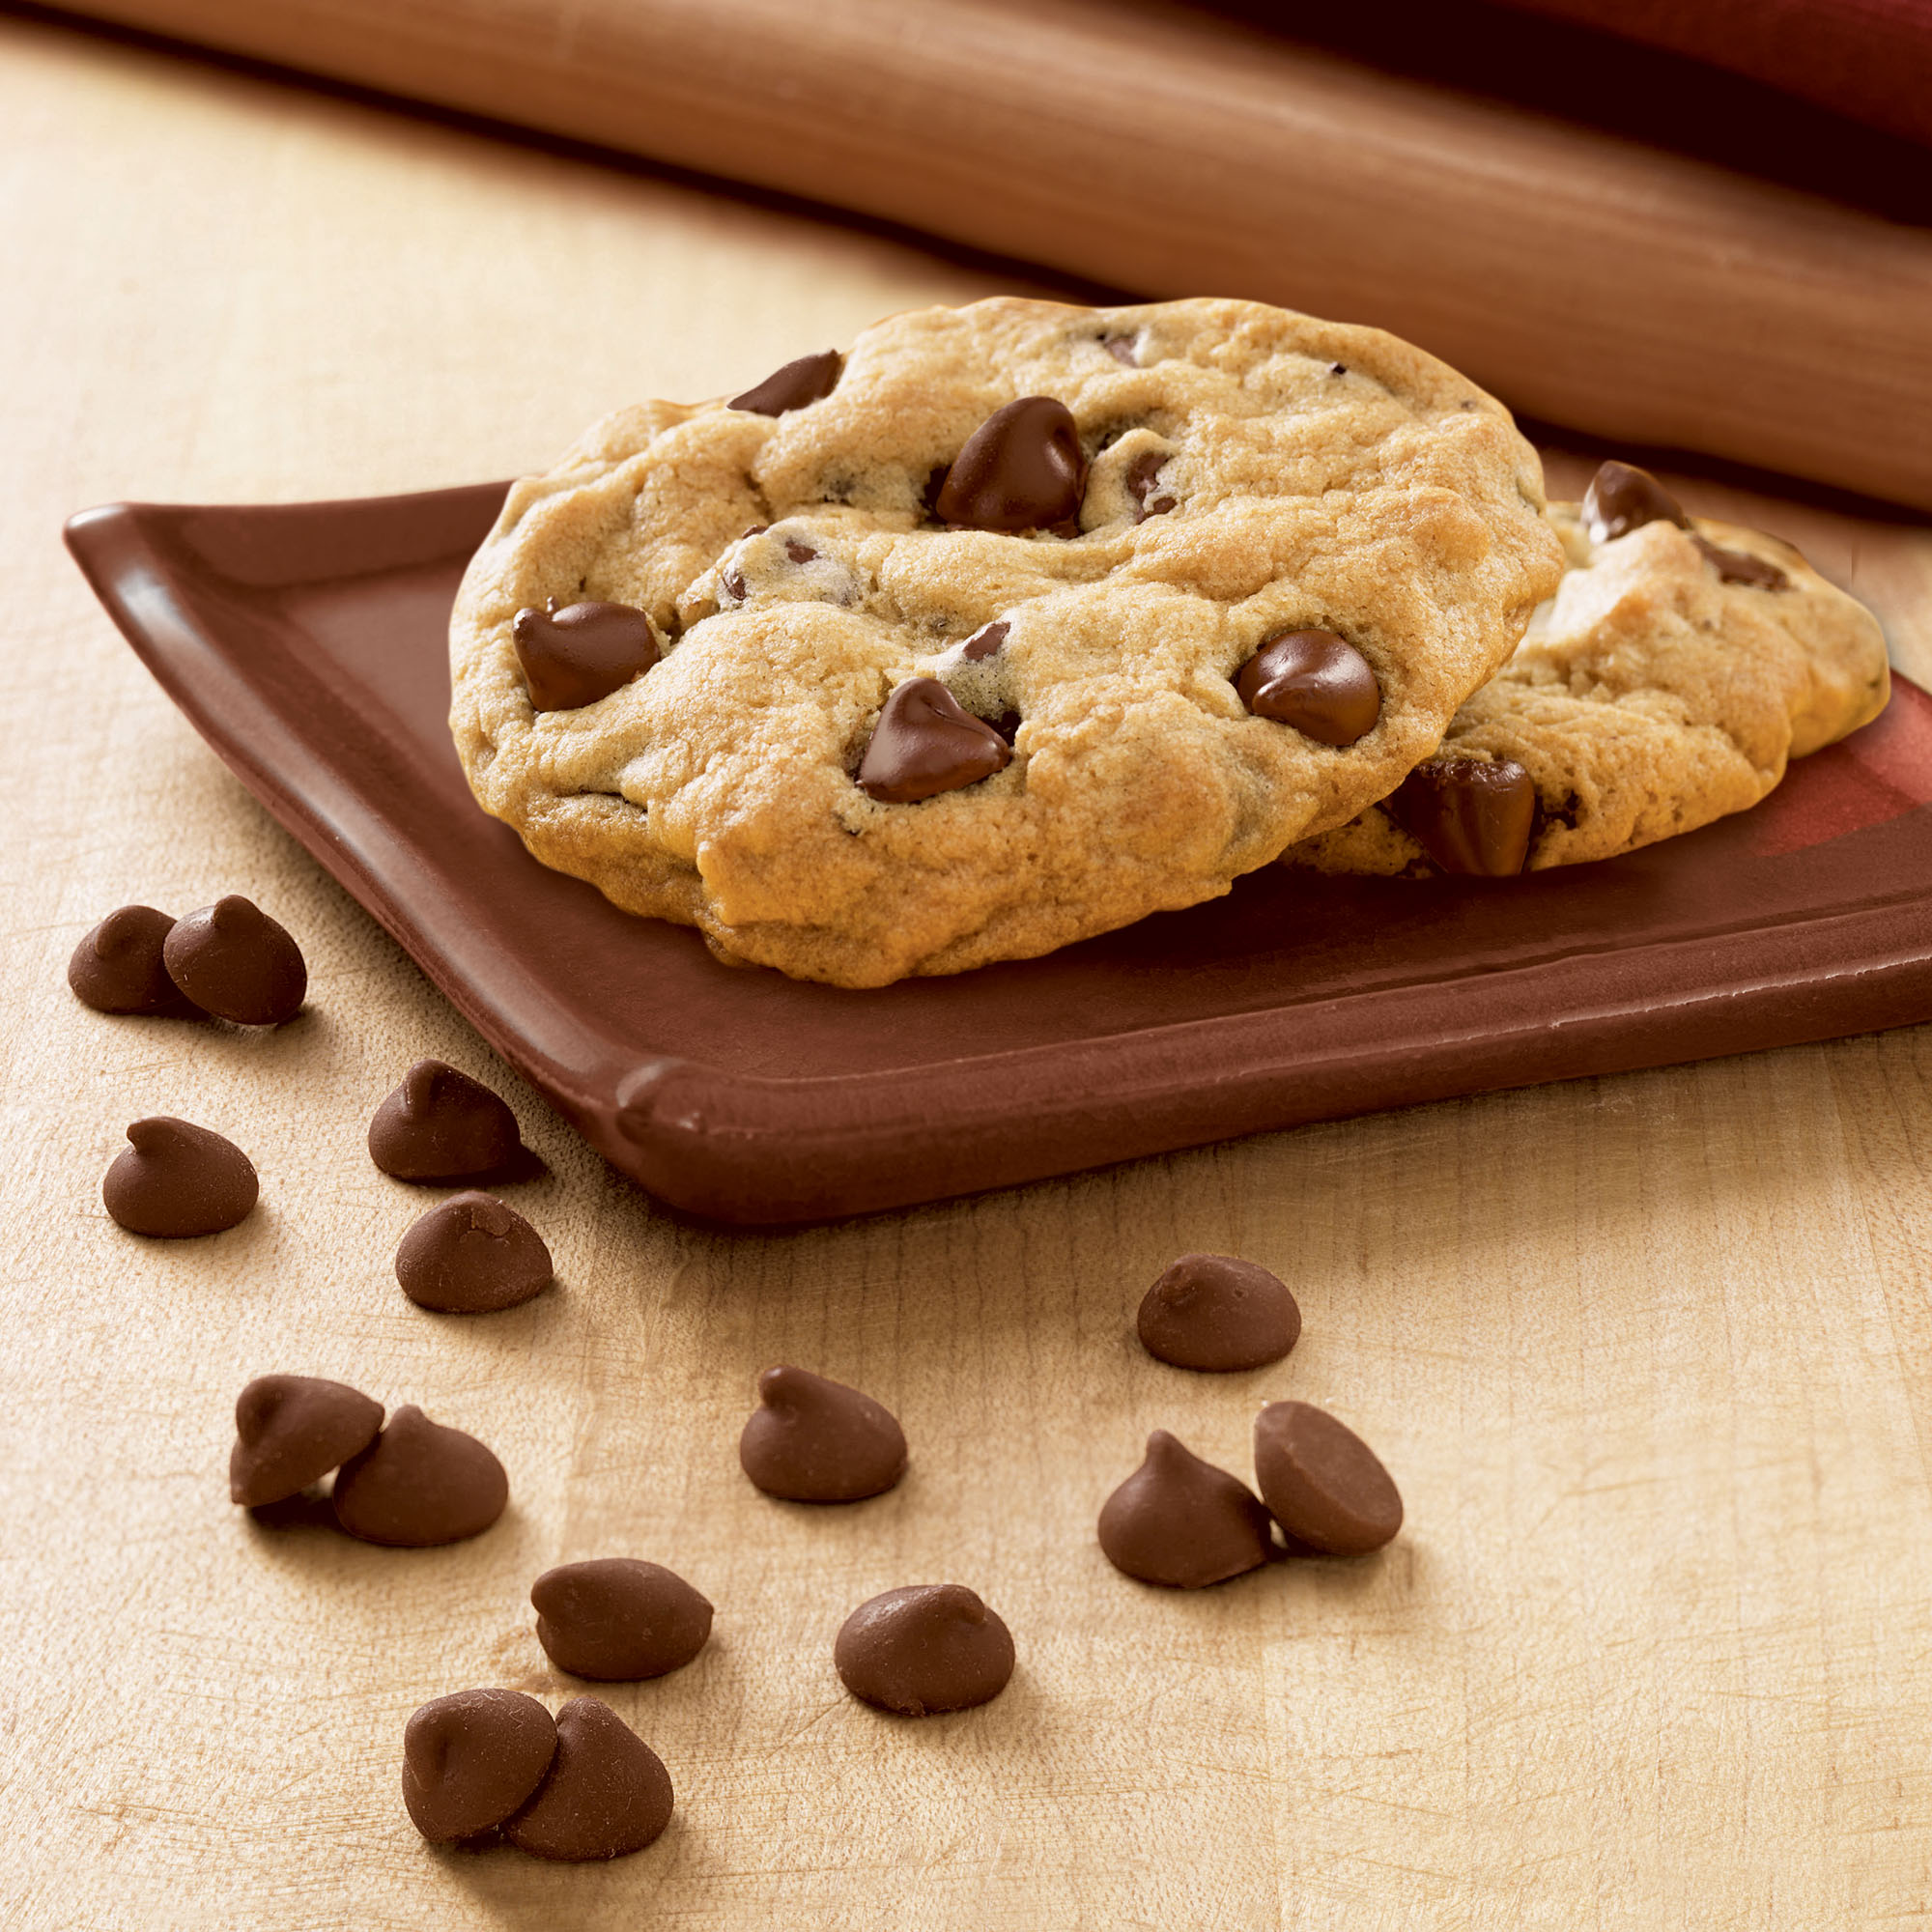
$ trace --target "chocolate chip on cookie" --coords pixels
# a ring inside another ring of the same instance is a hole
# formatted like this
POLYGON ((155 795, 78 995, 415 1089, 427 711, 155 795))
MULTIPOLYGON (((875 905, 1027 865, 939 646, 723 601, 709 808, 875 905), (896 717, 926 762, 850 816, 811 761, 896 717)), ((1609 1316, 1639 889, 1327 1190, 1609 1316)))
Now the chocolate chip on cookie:
POLYGON ((1738 550, 1722 548, 1697 534, 1691 540, 1707 562, 1716 569, 1721 581, 1727 583, 1749 584, 1776 590, 1788 587, 1790 579, 1784 571, 1767 560, 1738 550))
POLYGON ((260 1192, 256 1171, 243 1151, 216 1132, 172 1117, 152 1117, 134 1122, 126 1129, 129 1145, 112 1162, 102 1181, 103 1202, 111 1218, 128 1231, 154 1237, 186 1238, 221 1232, 238 1224, 252 1210, 260 1192))
POLYGON ((963 641, 958 648, 962 661, 973 663, 982 662, 996 655, 1002 647, 1009 632, 1009 623, 996 619, 963 641))
POLYGON ((1087 467, 1074 417, 1063 403, 1045 396, 1027 396, 997 410, 968 440, 950 468, 935 503, 936 513, 943 522, 1008 534, 1064 526, 1080 511, 1087 467))
POLYGON ((922 676, 897 687, 888 698, 858 768, 856 782, 868 796, 883 802, 911 803, 968 786, 999 771, 1011 760, 1011 750, 993 727, 963 710, 939 679, 922 676))
POLYGON ((1527 770, 1514 760, 1455 756, 1424 762, 1407 777, 1387 804, 1394 816, 1443 872, 1468 876, 1507 877, 1522 871, 1535 824, 1537 794, 1527 770))
POLYGON ((112 912, 84 936, 69 961, 68 978, 71 988, 85 1005, 103 1013, 201 1018, 205 1011, 179 989, 168 974, 163 957, 164 942, 176 922, 168 915, 146 905, 128 905, 112 912))
POLYGON ((162 960, 179 990, 205 1010, 236 1024, 274 1027, 292 1018, 300 1010, 307 984, 306 967, 297 943, 288 931, 242 895, 231 895, 176 922, 164 940, 162 960))
POLYGON ((1293 1540, 1326 1554, 1362 1555, 1385 1545, 1399 1532, 1405 1515, 1400 1494, 1383 1465, 1364 1442, 1336 1418, 1308 1404, 1291 1401, 1266 1405, 1256 1420, 1254 1437, 1258 1485, 1270 1513, 1293 1540))
POLYGON ((795 358, 752 388, 732 398, 726 408, 775 417, 805 407, 832 393, 841 375, 845 359, 839 352, 829 351, 795 358))
POLYGON ((1600 465, 1583 498, 1583 520, 1593 542, 1610 542, 1649 523, 1661 521, 1688 528, 1690 521, 1673 496, 1648 470, 1611 459, 1600 465))
POLYGON ((1373 728, 1380 716, 1381 696, 1375 673, 1360 651, 1332 632, 1311 628, 1267 638, 1236 677, 1236 690, 1252 714, 1289 724, 1321 743, 1339 748, 1356 743, 1373 728))
POLYGON ((658 664, 661 653, 650 620, 644 612, 627 605, 591 601, 580 602, 558 609, 553 599, 548 609, 526 608, 518 611, 512 625, 513 642, 533 707, 539 711, 582 708, 610 695, 658 664))
POLYGON ((1014 1667, 1015 1650, 1009 1627, 975 1592, 959 1583, 905 1586, 867 1600, 846 1619, 835 1642, 835 1665, 847 1690, 862 1700, 898 1716, 921 1717, 974 1707, 990 1701, 1006 1688, 1014 1667))
POLYGON ((1145 1463, 1109 1496, 1098 1517, 1098 1541, 1110 1563, 1136 1579, 1175 1588, 1199 1589, 1251 1571, 1267 1561, 1273 1547, 1268 1512, 1241 1481, 1195 1456, 1169 1432, 1157 1429, 1148 1437, 1145 1463))
POLYGON ((1141 523, 1152 517, 1173 511, 1179 504, 1174 495, 1156 491, 1156 477, 1170 458, 1168 451, 1146 450, 1133 458, 1125 475, 1125 484, 1137 506, 1135 521, 1141 523))

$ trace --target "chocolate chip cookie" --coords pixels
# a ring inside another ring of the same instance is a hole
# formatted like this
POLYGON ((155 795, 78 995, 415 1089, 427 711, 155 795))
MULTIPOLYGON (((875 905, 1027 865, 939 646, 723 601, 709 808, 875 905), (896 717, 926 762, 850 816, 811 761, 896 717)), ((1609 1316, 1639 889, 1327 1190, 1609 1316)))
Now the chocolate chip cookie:
POLYGON ((625 909, 696 924, 721 954, 851 987, 1022 957, 1215 895, 1298 839, 1347 824, 1434 750, 1462 701, 1506 659, 1562 569, 1534 454, 1501 407, 1441 362, 1388 335, 1239 301, 1204 299, 1105 310, 1003 299, 897 316, 723 403, 643 405, 599 423, 546 474, 519 483, 465 580, 452 621, 453 735, 474 794, 546 864, 591 881, 625 909))
POLYGON ((1438 872, 1492 876, 1607 858, 1698 827, 1755 804, 1780 781, 1790 758, 1806 755, 1874 719, 1890 692, 1885 639, 1871 612, 1815 573, 1790 545, 1759 531, 1690 516, 1648 472, 1612 461, 1601 468, 1583 503, 1550 506, 1569 564, 1558 591, 1509 663, 1460 709, 1439 749, 1389 797, 1346 826, 1292 846, 1284 862, 1326 871, 1416 876, 1438 872))

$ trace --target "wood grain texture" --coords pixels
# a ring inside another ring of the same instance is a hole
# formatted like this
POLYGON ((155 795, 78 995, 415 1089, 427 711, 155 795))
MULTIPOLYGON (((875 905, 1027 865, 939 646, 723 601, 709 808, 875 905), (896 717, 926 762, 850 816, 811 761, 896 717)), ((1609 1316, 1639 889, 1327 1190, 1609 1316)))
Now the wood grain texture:
MULTIPOLYGON (((11 1844, 0 1915, 9 1928, 926 1927, 1795 1932, 1932 1924, 1932 1029, 1305 1129, 964 1203, 786 1236, 727 1236, 673 1221, 614 1177, 486 1053, 397 951, 265 817, 178 718, 89 601, 57 540, 65 512, 108 497, 277 499, 416 488, 536 466, 619 399, 723 392, 895 306, 988 293, 991 280, 877 240, 0 20, 0 235, 16 272, 0 322, 9 457, 0 491, 14 730, 6 763, 0 1037, 6 1065, 0 1431, 0 1808, 11 1844), (477 1682, 569 1694, 534 1644, 526 1586, 551 1562, 612 1552, 668 1562, 717 1603, 717 1636, 693 1667, 610 1697, 667 1760, 680 1811, 652 1852, 596 1870, 431 1852, 407 1826, 396 1789, 401 1724, 416 1702, 477 1682), (1093 1516, 1155 1425, 1238 1468, 1254 1404, 1291 1394, 1331 1406, 1378 1446, 1406 1490, 1410 1527, 1378 1560, 1277 1569, 1195 1597, 1133 1586, 1099 1557, 1093 1516), (224 1501, 231 1402, 246 1378, 273 1367, 340 1377, 481 1435, 512 1472, 511 1515, 472 1545, 413 1554, 255 1529, 224 1501), (388 1260, 425 1198, 375 1173, 361 1144, 368 1112, 412 1058, 433 1052, 501 1086, 549 1169, 510 1194, 554 1245, 559 1289, 501 1317, 438 1320, 402 1300, 388 1260), (309 1011, 270 1036, 102 1018, 68 997, 62 967, 87 925, 128 897, 180 909, 243 890, 298 932, 313 972, 309 1011), (1022 1659, 1012 1689, 983 1711, 907 1725, 845 1700, 829 1666, 838 1621, 867 1593, 938 1577, 972 1583, 1011 1622, 1022 1659), (902 1416, 915 1463, 901 1491, 847 1512, 776 1506, 749 1491, 732 1453, 757 1368, 786 1357, 867 1387, 902 1416), (1308 1325, 1288 1364, 1222 1380, 1166 1371, 1138 1352, 1129 1319, 1147 1281, 1183 1248, 1243 1252, 1293 1281, 1308 1325), (262 1168, 263 1207, 240 1230, 199 1244, 142 1244, 104 1220, 98 1180, 129 1118, 176 1110, 235 1135, 262 1168)), ((1783 527, 1881 607, 1905 668, 1932 678, 1932 539, 1684 481, 1693 504, 1783 527)))
POLYGON ((1932 235, 1518 109, 1378 72, 1157 0, 85 0, 79 11, 826 201, 1149 295, 1232 293, 1390 327, 1455 362, 1522 412, 1617 440, 1698 449, 1932 508, 1932 235))

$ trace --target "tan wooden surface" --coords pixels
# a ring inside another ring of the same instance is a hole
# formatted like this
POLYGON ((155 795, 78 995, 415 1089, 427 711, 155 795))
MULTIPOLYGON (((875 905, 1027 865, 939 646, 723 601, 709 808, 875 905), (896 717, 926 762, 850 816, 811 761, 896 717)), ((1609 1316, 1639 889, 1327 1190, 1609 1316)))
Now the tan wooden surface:
MULTIPOLYGON (((895 308, 997 286, 910 248, 0 19, 4 635, 14 724, 4 763, 4 1399, 0 1399, 0 1921, 10 1928, 882 1927, 1795 1932, 1932 1924, 1931 1031, 1384 1115, 810 1233, 729 1236, 677 1224, 611 1174, 492 1059, 398 952, 228 778, 115 638, 58 547, 63 514, 111 497, 264 500, 436 486, 541 463, 603 408, 645 393, 716 394, 895 308), (480 1682, 566 1695, 533 1641, 527 1582, 554 1560, 625 1551, 670 1563, 719 1605, 715 1641, 686 1672, 610 1696, 668 1761, 680 1809, 651 1853, 596 1870, 431 1853, 408 1827, 396 1790, 400 1727, 419 1700, 480 1682), (1152 1425, 1238 1468, 1254 1404, 1289 1393, 1330 1405, 1378 1445, 1406 1493, 1409 1527, 1380 1559, 1280 1568, 1194 1597, 1144 1590, 1106 1567, 1091 1526, 1152 1425), (335 1375, 482 1435, 512 1472, 511 1515, 474 1544, 413 1554, 255 1529, 224 1498, 233 1395, 270 1368, 335 1375), (512 1196, 552 1240, 561 1286, 525 1310, 472 1321, 429 1318, 398 1295, 388 1257, 423 1199, 373 1171, 361 1139, 374 1101, 425 1052, 497 1081, 551 1169, 512 1196), (265 1037, 100 1018, 68 997, 63 962, 91 921, 130 897, 181 911, 239 889, 298 933, 313 970, 309 1011, 265 1037), (903 1725, 845 1700, 829 1665, 836 1625, 867 1594, 923 1578, 970 1582, 1010 1620, 1022 1662, 1009 1693, 979 1713, 903 1725), (915 1462, 901 1490, 863 1508, 813 1514, 753 1494, 732 1453, 756 1369, 786 1357, 867 1387, 903 1417, 915 1462), (1187 1247, 1246 1253, 1294 1283, 1307 1329, 1289 1363, 1246 1378, 1190 1378, 1141 1356, 1127 1323, 1147 1280, 1187 1247), (150 1246, 105 1221, 97 1185, 128 1119, 177 1111, 235 1135, 263 1171, 261 1209, 216 1240, 150 1246)), ((1797 535, 1884 610, 1903 662, 1932 675, 1932 547, 1924 533, 1719 497, 1797 535)))
POLYGON ((1236 294, 1393 328, 1454 362, 1529 413, 1605 436, 1707 451, 1932 508, 1932 235, 1524 110, 1395 76, 1159 0, 74 0, 75 10, 793 192, 1151 295, 1236 294))

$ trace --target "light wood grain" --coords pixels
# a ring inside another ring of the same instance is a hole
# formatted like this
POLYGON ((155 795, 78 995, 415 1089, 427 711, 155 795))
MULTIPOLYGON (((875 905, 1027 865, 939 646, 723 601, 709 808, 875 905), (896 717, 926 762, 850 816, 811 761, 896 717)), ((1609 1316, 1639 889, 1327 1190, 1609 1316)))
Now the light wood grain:
MULTIPOLYGON (((786 1236, 728 1236, 674 1222, 608 1171, 481 1047, 373 924, 268 822, 140 672, 58 549, 59 518, 108 497, 264 500, 424 487, 537 465, 619 399, 722 392, 895 306, 984 294, 991 281, 887 242, 76 40, 0 20, 0 234, 14 275, 0 319, 8 457, 0 497, 14 731, 6 763, 0 1039, 6 1062, 0 1420, 0 1786, 9 1844, 0 1913, 9 1928, 926 1927, 1798 1932, 1932 1924, 1932 1030, 1320 1126, 946 1207, 786 1236), (568 1694, 536 1647, 524 1592, 554 1560, 625 1551, 670 1563, 718 1604, 717 1637, 686 1672, 611 1695, 669 1764, 680 1811, 658 1848, 602 1870, 432 1853, 409 1830, 395 1791, 401 1723, 422 1698, 479 1682, 568 1694), (1193 1597, 1130 1585, 1098 1555, 1093 1515, 1155 1425, 1238 1468, 1254 1404, 1289 1393, 1332 1406, 1381 1448, 1408 1496, 1409 1528, 1381 1559, 1280 1569, 1193 1597), (337 1375, 480 1434, 512 1471, 511 1516, 472 1545, 415 1555, 251 1528, 223 1494, 233 1394, 269 1367, 337 1375), (419 1053, 440 1054, 504 1089, 550 1172, 513 1193, 557 1253, 558 1291, 499 1318, 435 1320, 401 1300, 388 1257, 423 1199, 374 1172, 360 1139, 374 1100, 419 1053), (299 934, 314 975, 305 1017, 268 1037, 102 1019, 67 996, 63 962, 91 921, 130 896, 183 910, 228 889, 250 893, 299 934), (980 1587, 1013 1625, 1022 1663, 1009 1694, 980 1713, 901 1725, 840 1696, 828 1649, 844 1610, 877 1588, 947 1577, 980 1587), (785 1357, 862 1384, 903 1417, 915 1462, 901 1491, 850 1512, 781 1507, 749 1491, 732 1453, 756 1369, 785 1357), (1250 1254, 1295 1284, 1307 1330, 1287 1365, 1223 1380, 1165 1371, 1139 1353, 1128 1321, 1148 1279, 1190 1246, 1250 1254), (104 1220, 97 1183, 128 1119, 175 1110, 235 1134, 262 1167, 263 1207, 242 1229, 203 1244, 145 1245, 104 1220)), ((1756 502, 1882 606, 1903 657, 1932 671, 1932 547, 1923 534, 1756 502)))
POLYGON ((1395 77, 1159 0, 82 0, 80 11, 815 198, 1150 295, 1232 293, 1391 327, 1463 367, 1520 411, 1614 439, 1709 451, 1932 509, 1932 235, 1514 107, 1395 77))

